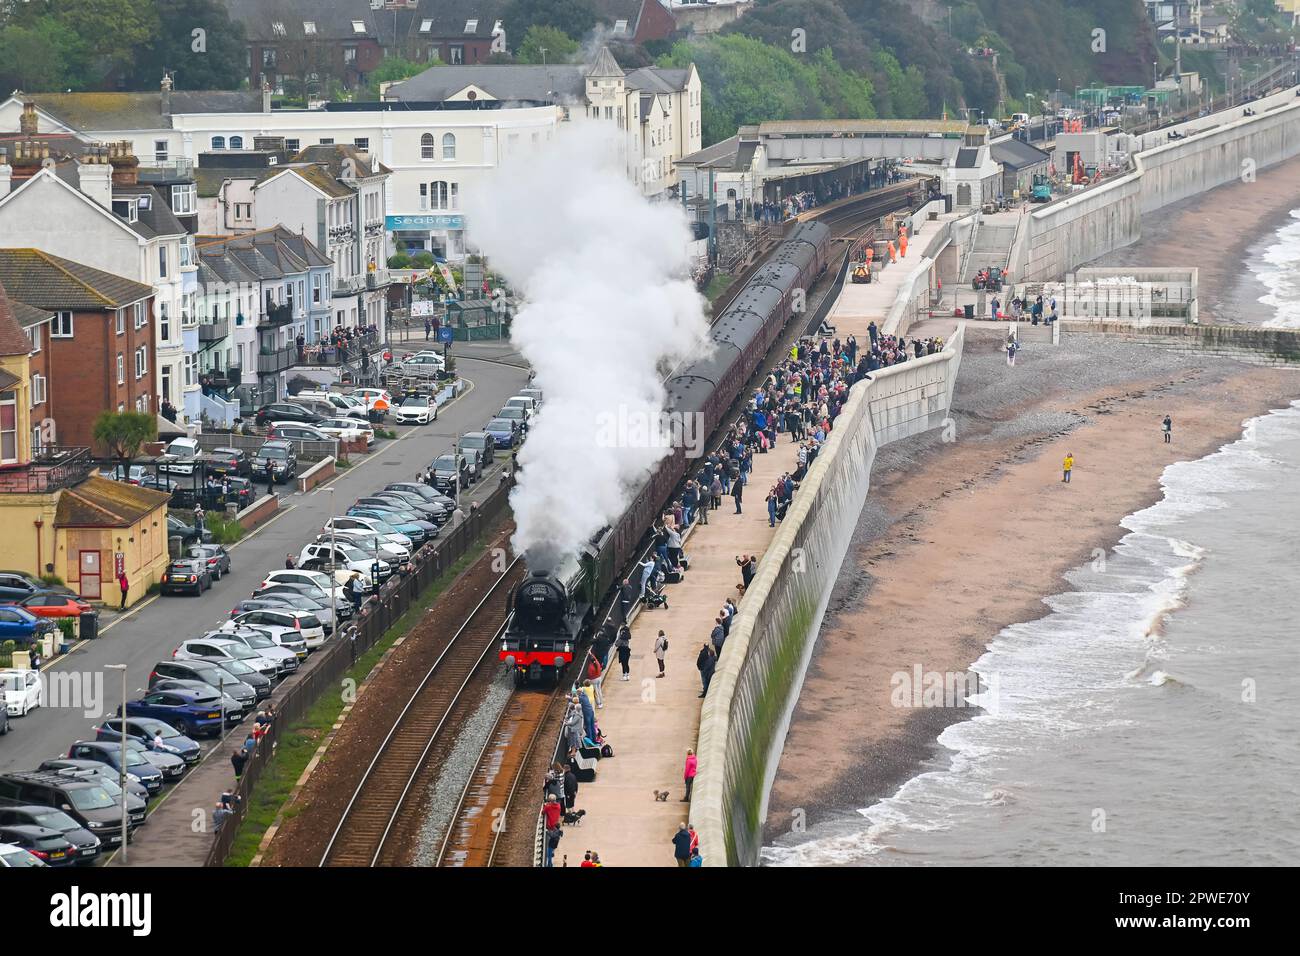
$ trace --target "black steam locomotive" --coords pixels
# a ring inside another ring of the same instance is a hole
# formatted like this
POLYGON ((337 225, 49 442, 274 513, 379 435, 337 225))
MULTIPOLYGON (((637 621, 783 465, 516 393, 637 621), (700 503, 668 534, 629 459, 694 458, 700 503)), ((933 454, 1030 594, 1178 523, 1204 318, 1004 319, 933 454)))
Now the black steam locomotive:
MULTIPOLYGON (((518 681, 555 678, 595 628, 596 609, 615 582, 617 572, 631 560, 642 539, 687 472, 686 448, 674 447, 645 482, 620 518, 597 534, 579 556, 572 556, 556 571, 533 571, 515 588, 499 658, 515 670, 518 681)), ((812 283, 826 269, 831 241, 830 228, 814 221, 797 226, 713 323, 709 337, 713 346, 708 357, 681 365, 666 382, 668 411, 682 415, 699 415, 700 435, 710 435, 792 316, 803 312, 812 283)))

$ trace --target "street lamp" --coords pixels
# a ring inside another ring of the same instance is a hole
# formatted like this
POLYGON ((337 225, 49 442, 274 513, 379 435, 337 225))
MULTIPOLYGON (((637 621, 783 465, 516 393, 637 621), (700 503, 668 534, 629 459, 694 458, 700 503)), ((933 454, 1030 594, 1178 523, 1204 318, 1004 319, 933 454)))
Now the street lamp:
POLYGON ((119 763, 119 785, 121 792, 119 796, 121 807, 121 837, 122 861, 125 866, 128 862, 128 821, 127 798, 127 737, 125 725, 127 692, 127 664, 107 664, 104 669, 121 671, 122 679, 122 701, 119 713, 120 758, 119 763))
POLYGON ((336 631, 339 629, 340 621, 337 602, 337 575, 335 569, 336 541, 336 521, 337 513, 335 509, 335 488, 331 485, 326 488, 329 495, 331 516, 330 523, 330 559, 329 563, 331 584, 331 608, 333 616, 333 625, 336 631))

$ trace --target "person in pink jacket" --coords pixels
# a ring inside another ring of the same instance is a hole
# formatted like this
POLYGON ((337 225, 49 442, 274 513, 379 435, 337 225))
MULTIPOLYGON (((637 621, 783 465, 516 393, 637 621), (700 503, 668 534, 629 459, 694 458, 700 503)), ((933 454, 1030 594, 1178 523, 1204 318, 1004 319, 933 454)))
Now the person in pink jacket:
POLYGON ((691 793, 694 779, 697 772, 697 758, 693 749, 688 749, 685 760, 684 771, 685 795, 682 799, 682 802, 689 802, 691 798, 691 793))

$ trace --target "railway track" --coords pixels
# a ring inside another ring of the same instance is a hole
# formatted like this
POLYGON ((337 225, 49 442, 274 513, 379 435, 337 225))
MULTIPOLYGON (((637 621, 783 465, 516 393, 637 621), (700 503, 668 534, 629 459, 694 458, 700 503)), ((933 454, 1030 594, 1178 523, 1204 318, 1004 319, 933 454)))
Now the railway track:
POLYGON ((832 239, 843 239, 856 236, 862 226, 889 214, 910 207, 913 197, 925 189, 923 182, 912 180, 891 185, 863 195, 861 199, 835 208, 815 218, 832 229, 832 239))
POLYGON ((381 744, 354 791, 322 855, 319 866, 378 866, 393 834, 406 828, 395 826, 401 813, 409 809, 420 790, 415 784, 430 763, 430 754, 448 739, 477 702, 466 698, 465 692, 484 665, 497 666, 493 654, 506 618, 506 602, 511 589, 523 576, 523 562, 516 557, 492 585, 425 674, 381 744))

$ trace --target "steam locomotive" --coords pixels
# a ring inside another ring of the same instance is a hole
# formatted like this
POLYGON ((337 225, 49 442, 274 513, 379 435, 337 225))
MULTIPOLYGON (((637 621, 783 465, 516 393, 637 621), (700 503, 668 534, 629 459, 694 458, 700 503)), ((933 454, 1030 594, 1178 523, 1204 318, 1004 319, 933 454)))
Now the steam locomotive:
MULTIPOLYGON (((569 557, 555 570, 533 570, 515 587, 510 600, 511 609, 498 657, 515 671, 517 682, 555 680, 594 631, 599 604, 615 583, 617 573, 632 559, 644 535, 687 473, 686 448, 675 446, 647 478, 622 515, 590 540, 579 555, 569 557)), ((792 316, 804 311, 808 291, 827 267, 831 242, 830 229, 821 223, 807 222, 796 227, 713 323, 709 336, 712 346, 707 357, 681 365, 665 382, 669 412, 702 416, 700 434, 710 435, 792 316)))

